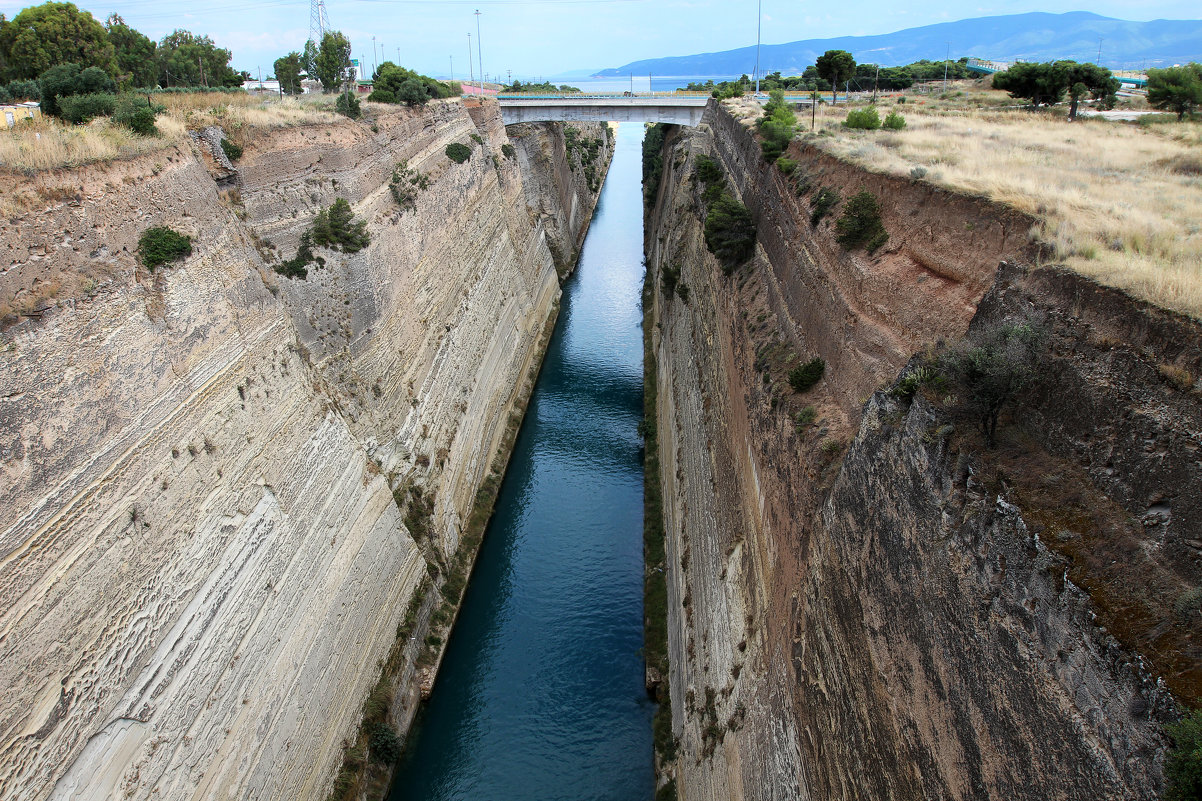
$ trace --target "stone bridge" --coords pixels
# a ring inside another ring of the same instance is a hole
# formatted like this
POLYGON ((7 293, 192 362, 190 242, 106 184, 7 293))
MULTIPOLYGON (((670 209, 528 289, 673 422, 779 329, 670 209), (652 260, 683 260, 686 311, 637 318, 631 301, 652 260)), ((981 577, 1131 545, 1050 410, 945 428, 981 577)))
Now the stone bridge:
POLYGON ((545 121, 571 122, 578 121, 658 122, 690 126, 699 124, 710 96, 706 93, 672 93, 561 94, 502 94, 497 96, 504 124, 545 121))

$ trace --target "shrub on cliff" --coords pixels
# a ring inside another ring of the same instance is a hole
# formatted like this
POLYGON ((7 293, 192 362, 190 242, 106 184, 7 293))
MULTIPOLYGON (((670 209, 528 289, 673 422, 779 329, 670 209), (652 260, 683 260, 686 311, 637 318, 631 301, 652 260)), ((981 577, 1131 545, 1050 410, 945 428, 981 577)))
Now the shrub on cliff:
POLYGON ((396 731, 390 725, 381 722, 374 725, 371 732, 370 743, 372 760, 380 764, 391 765, 400 757, 402 751, 403 743, 396 731))
POLYGON ((956 379, 967 391, 966 405, 990 447, 995 445, 996 430, 1001 411, 1035 380, 1036 376, 1043 333, 1028 323, 1008 323, 974 332, 965 340, 942 357, 941 366, 948 375, 956 379))
POLYGON ((729 194, 723 193, 716 201, 710 204, 705 223, 705 239, 708 249, 721 263, 724 274, 730 274, 735 268, 743 263, 753 254, 756 236, 756 226, 749 210, 729 194))
POLYGON ((324 209, 317 215, 312 228, 312 241, 314 245, 341 250, 348 253, 355 253, 367 246, 371 241, 366 229, 366 221, 360 220, 356 221, 349 203, 343 198, 337 198, 328 210, 324 209))
POLYGON ((837 239, 842 246, 849 249, 864 245, 869 253, 873 252, 887 241, 888 235, 881 221, 879 206, 876 199, 870 192, 861 191, 848 199, 841 217, 836 221, 837 239))
POLYGON ((855 109, 848 112, 844 125, 846 127, 855 129, 876 130, 881 127, 881 121, 877 110, 873 107, 869 107, 862 109, 855 109))
POLYGON ((394 169, 389 185, 391 194, 402 211, 415 208, 416 191, 428 189, 429 184, 429 177, 408 166, 407 161, 401 161, 394 169))
POLYGON ((461 164, 467 161, 471 155, 471 151, 467 146, 457 142, 446 145, 445 152, 448 158, 457 163, 461 164))
POLYGON ((350 91, 340 94, 336 102, 335 107, 336 112, 351 119, 359 119, 362 115, 360 102, 350 91))
POLYGON ((367 102, 386 103, 393 104, 397 103, 397 99, 394 93, 388 90, 382 89, 374 89, 366 98, 367 102))
POLYGON ((795 392, 805 392, 814 386, 822 377, 825 371, 825 361, 820 357, 815 357, 793 368, 788 374, 788 380, 791 387, 795 392))
POLYGON ((770 92, 770 101, 764 105, 764 115, 758 122, 762 139, 761 143, 762 153, 767 161, 772 162, 781 156, 792 139, 796 128, 796 116, 785 100, 783 90, 777 89, 770 92))
POLYGON ((191 254, 192 249, 189 237, 178 233, 165 225, 148 229, 139 238, 138 251, 143 265, 152 272, 159 266, 182 259, 191 254))
POLYGON ((276 272, 286 277, 303 279, 307 278, 307 265, 316 262, 319 267, 323 267, 325 263, 323 258, 313 253, 312 233, 306 230, 300 237, 297 254, 291 259, 284 261, 274 268, 276 272))
POLYGON ((642 180, 645 200, 652 206, 657 194, 663 168, 662 150, 667 129, 667 125, 662 122, 646 126, 642 147, 642 180))
POLYGON ((243 154, 243 148, 227 139, 223 137, 220 141, 221 147, 227 158, 232 162, 238 160, 243 154))
POLYGON ((1165 727, 1175 743, 1165 763, 1165 774, 1167 789, 1165 797, 1166 801, 1197 801, 1202 798, 1202 710, 1196 710, 1180 721, 1165 727))
POLYGON ((837 191, 823 187, 816 194, 811 203, 811 215, 810 220, 812 225, 816 226, 821 220, 841 199, 837 191))

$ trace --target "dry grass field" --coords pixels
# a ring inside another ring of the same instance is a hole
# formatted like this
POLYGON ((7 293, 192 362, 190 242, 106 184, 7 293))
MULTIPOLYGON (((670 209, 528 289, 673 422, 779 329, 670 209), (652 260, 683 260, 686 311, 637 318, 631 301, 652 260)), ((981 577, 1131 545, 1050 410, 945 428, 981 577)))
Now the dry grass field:
POLYGON ((168 107, 155 121, 161 135, 154 137, 143 137, 102 117, 85 125, 74 126, 49 118, 22 124, 10 130, 0 130, 0 167, 26 171, 51 169, 131 157, 158 150, 183 140, 189 131, 216 124, 226 129, 228 136, 236 141, 248 130, 284 127, 303 124, 328 123, 344 119, 333 112, 334 96, 276 99, 266 99, 243 94, 202 93, 198 94, 163 94, 152 96, 154 101, 168 107))
POLYGON ((1015 106, 1006 95, 970 85, 958 96, 908 96, 905 103, 885 97, 879 105, 881 117, 895 109, 907 118, 902 131, 856 131, 842 126, 848 107, 819 106, 815 133, 811 133, 808 109, 798 113, 802 139, 871 170, 915 178, 947 188, 983 196, 1036 216, 1042 222, 1031 235, 1053 247, 1057 263, 1170 309, 1202 318, 1202 124, 1196 122, 1143 124, 1090 118, 1068 123, 1063 108, 1035 113, 1015 106))

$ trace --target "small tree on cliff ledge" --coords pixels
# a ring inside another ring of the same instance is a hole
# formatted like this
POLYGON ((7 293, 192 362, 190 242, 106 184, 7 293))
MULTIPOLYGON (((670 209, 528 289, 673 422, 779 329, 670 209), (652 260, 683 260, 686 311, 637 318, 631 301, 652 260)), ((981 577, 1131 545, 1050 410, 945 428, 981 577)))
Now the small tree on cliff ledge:
POLYGON ((996 445, 996 430, 1001 411, 1034 381, 1036 374, 1038 355, 1044 334, 1026 322, 1019 324, 1004 324, 972 334, 963 344, 946 355, 943 360, 944 368, 965 387, 968 393, 967 404, 990 448, 996 445))

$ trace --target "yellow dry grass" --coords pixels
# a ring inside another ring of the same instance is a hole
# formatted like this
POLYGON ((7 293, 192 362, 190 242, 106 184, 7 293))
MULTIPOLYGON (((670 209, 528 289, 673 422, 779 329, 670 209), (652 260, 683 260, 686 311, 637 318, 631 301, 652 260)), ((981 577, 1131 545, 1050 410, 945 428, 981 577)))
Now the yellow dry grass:
MULTIPOLYGON (((905 105, 885 104, 881 116, 896 107, 908 122, 904 131, 854 131, 842 127, 846 107, 819 109, 816 134, 803 134, 806 140, 847 160, 879 172, 914 177, 951 189, 979 195, 1031 214, 1041 221, 1033 236, 1053 246, 1057 262, 1108 285, 1117 287, 1162 306, 1202 318, 1202 125, 1188 122, 1147 125, 1094 119, 1068 123, 1063 112, 1037 113, 1017 109, 923 108, 911 97, 905 105)), ((809 113, 800 113, 803 131, 809 128, 809 113)))
POLYGON ((102 117, 85 125, 69 125, 50 118, 21 124, 10 130, 0 130, 0 167, 28 171, 38 171, 128 158, 162 149, 182 141, 190 130, 197 130, 212 125, 221 125, 232 139, 241 140, 252 130, 336 122, 345 119, 332 112, 334 99, 330 97, 269 99, 237 94, 206 93, 202 94, 162 94, 152 98, 168 109, 155 120, 160 136, 143 137, 102 117))

